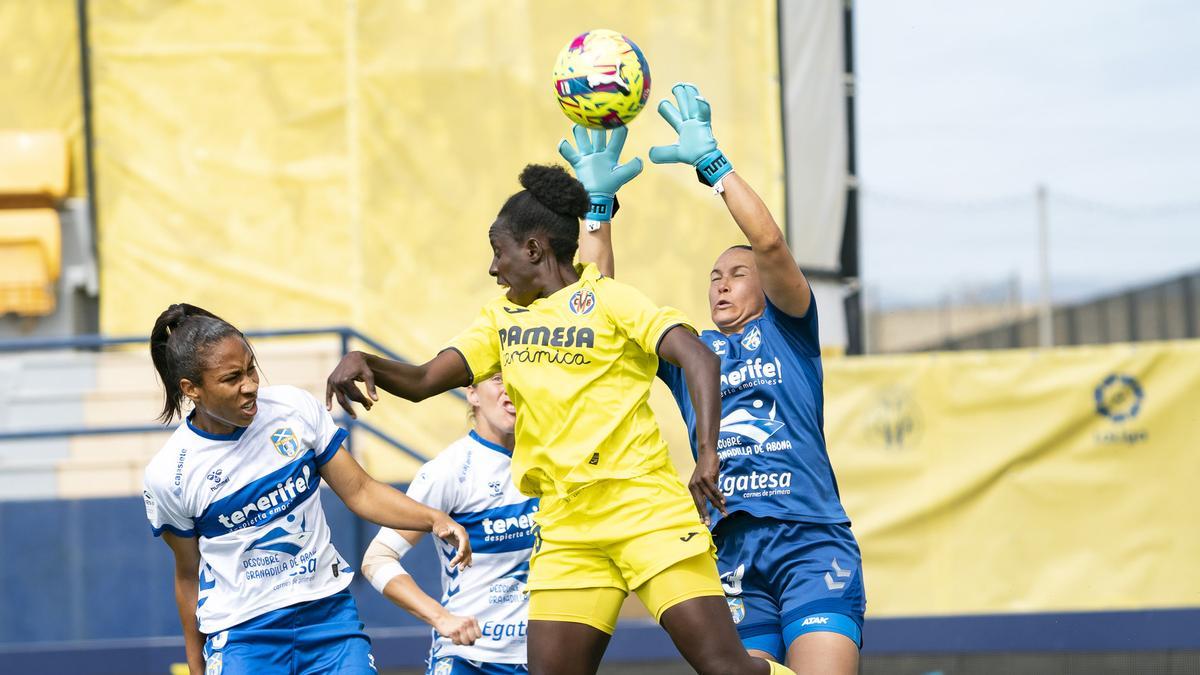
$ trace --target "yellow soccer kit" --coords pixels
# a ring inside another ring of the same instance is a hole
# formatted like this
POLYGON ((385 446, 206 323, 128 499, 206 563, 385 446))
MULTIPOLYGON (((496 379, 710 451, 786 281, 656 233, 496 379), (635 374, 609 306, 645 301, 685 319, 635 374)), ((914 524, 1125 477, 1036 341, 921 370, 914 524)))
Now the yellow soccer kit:
MULTIPOLYGON (((633 287, 602 276, 593 264, 579 268, 581 280, 522 308, 501 297, 485 305, 474 324, 450 342, 450 347, 461 353, 476 383, 502 370, 506 388, 517 409, 512 475, 515 484, 527 495, 542 497, 536 520, 539 530, 527 588, 531 591, 531 619, 546 605, 538 590, 606 588, 650 594, 656 616, 673 604, 693 596, 723 594, 714 570, 712 537, 700 521, 690 494, 676 475, 647 398, 658 367, 657 347, 666 332, 679 325, 695 332, 681 311, 656 305, 633 287), (671 579, 649 579, 685 560, 703 554, 714 572, 710 575, 682 572, 671 579)), ((586 623, 610 632, 616 609, 594 610, 586 623)), ((541 618, 572 621, 548 609, 541 618)))
POLYGON ((528 496, 565 495, 596 480, 640 476, 668 462, 670 457, 647 399, 658 367, 657 345, 669 329, 682 325, 695 332, 683 314, 674 308, 658 307, 633 287, 602 276, 593 264, 581 268, 581 280, 525 307, 513 304, 503 296, 485 305, 475 323, 449 343, 463 355, 475 383, 503 370, 505 386, 518 411, 515 430, 516 446, 511 467, 515 485, 528 496))

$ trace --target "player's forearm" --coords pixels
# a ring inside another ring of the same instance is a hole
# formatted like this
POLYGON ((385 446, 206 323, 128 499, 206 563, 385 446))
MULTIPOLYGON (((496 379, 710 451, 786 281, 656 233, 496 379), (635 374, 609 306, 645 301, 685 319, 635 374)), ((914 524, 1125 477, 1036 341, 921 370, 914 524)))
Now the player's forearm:
POLYGON ((439 512, 410 498, 402 492, 376 480, 367 478, 359 488, 353 491, 352 496, 344 500, 348 508, 359 517, 382 526, 397 529, 430 532, 439 512))
POLYGON ((730 213, 752 247, 757 251, 761 249, 765 250, 786 245, 782 232, 766 205, 754 190, 741 177, 737 172, 726 175, 722 181, 724 189, 722 196, 730 213))
POLYGON ((188 574, 178 570, 175 577, 175 594, 180 621, 185 644, 185 651, 189 668, 191 675, 202 675, 205 671, 203 655, 204 634, 198 630, 195 610, 198 600, 198 579, 194 571, 188 574))
POLYGON ((602 274, 613 279, 615 275, 615 262, 611 237, 611 221, 586 221, 581 221, 579 244, 579 261, 585 264, 594 263, 602 274), (598 229, 588 232, 587 227, 587 222, 592 222, 598 225, 598 229))
POLYGON ((416 365, 395 361, 371 354, 365 354, 365 360, 367 365, 371 370, 375 378, 376 385, 389 393, 413 402, 418 402, 427 398, 433 394, 425 377, 427 369, 416 365))
POLYGON ((423 592, 410 575, 402 574, 392 578, 383 589, 383 595, 395 604, 432 627, 437 627, 437 623, 449 616, 449 612, 436 600, 423 592))

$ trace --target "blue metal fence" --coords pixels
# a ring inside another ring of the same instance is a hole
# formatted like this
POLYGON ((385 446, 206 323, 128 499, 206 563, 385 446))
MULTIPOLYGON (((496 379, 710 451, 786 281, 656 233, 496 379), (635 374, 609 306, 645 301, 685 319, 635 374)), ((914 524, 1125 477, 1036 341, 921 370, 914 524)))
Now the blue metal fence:
MULTIPOLYGON (((0 340, 0 353, 24 353, 63 350, 97 350, 119 346, 148 344, 148 338, 143 336, 124 336, 80 335, 63 337, 0 340)), ((376 353, 393 360, 404 362, 408 361, 376 340, 352 328, 343 326, 247 331, 246 336, 252 339, 334 336, 339 338, 341 356, 349 353, 352 341, 360 343, 376 353)), ((13 430, 0 430, 0 442, 80 436, 158 433, 171 430, 170 426, 146 424, 140 425, 93 426, 13 430)), ((428 459, 407 445, 378 427, 343 414, 339 418, 339 423, 351 433, 346 447, 353 447, 354 432, 358 429, 377 437, 392 447, 422 461, 428 459)), ((465 395, 456 389, 449 393, 465 401, 465 395)))

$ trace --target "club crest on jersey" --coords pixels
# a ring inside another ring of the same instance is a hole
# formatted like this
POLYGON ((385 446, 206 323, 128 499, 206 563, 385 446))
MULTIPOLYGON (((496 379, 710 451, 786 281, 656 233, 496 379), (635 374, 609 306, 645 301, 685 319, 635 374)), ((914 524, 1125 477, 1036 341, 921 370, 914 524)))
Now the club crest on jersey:
POLYGON ((296 437, 290 428, 285 427, 276 430, 272 433, 271 438, 273 445, 280 454, 290 459, 296 456, 300 451, 300 445, 296 437))
POLYGON ((585 315, 591 312, 595 308, 596 302, 594 293, 590 290, 582 289, 575 292, 571 297, 569 301, 569 307, 572 312, 577 315, 585 315))
POLYGON ((761 345, 761 332, 757 325, 751 328, 742 339, 741 342, 742 347, 750 351, 757 350, 761 345))
POLYGON ((739 597, 726 598, 730 610, 732 619, 735 624, 739 624, 745 617, 745 609, 744 600, 739 597))

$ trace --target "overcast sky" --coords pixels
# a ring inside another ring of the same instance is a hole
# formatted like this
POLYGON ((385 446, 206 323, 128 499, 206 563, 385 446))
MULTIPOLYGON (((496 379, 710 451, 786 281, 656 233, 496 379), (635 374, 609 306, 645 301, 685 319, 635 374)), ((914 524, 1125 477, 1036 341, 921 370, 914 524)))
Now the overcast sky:
POLYGON ((1033 192, 1040 181, 1049 189, 1052 274, 1059 298, 1070 299, 1200 268, 1200 2, 1181 0, 976 0, 857 0, 855 33, 858 104, 859 173, 863 184, 862 273, 875 298, 889 304, 933 300, 966 285, 997 283, 1017 273, 1027 291, 1036 287, 1037 235, 1033 192))

